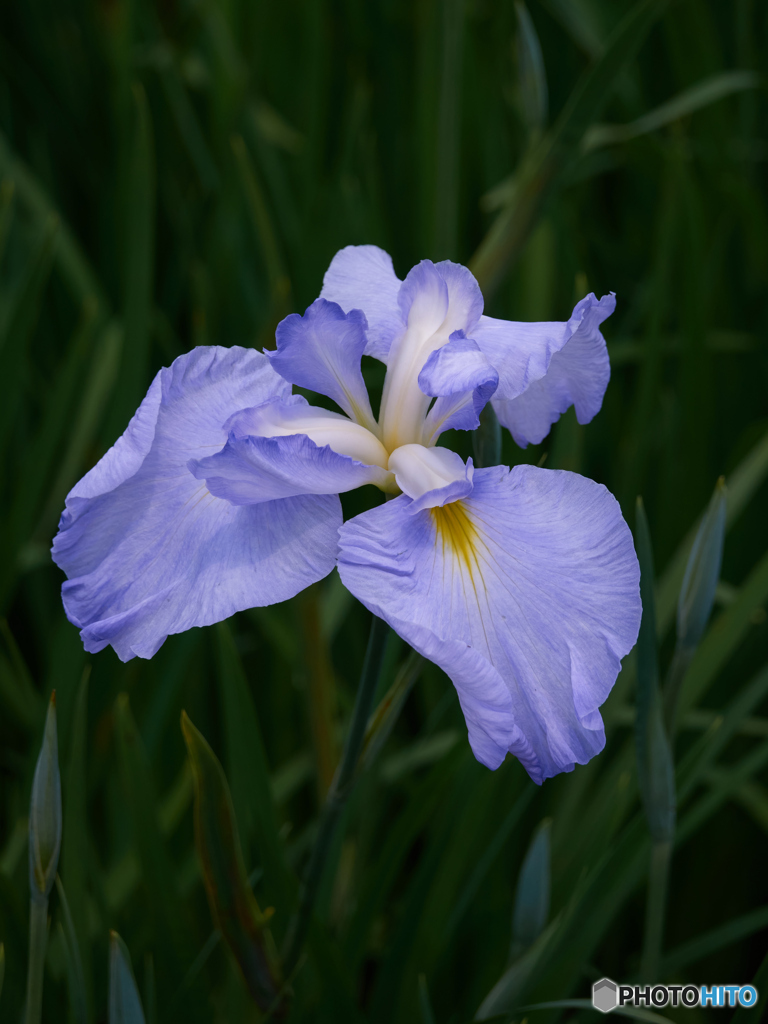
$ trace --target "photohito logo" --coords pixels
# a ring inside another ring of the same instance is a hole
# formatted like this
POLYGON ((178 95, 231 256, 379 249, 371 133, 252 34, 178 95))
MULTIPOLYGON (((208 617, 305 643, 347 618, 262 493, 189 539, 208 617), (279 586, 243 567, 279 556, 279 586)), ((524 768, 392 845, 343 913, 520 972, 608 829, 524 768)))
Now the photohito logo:
POLYGON ((593 984, 592 995, 593 1006, 605 1014, 617 1008, 629 1005, 659 1008, 667 1006, 691 1008, 695 1006, 722 1008, 727 1007, 754 1007, 758 1000, 758 992, 753 985, 713 985, 709 986, 677 985, 634 986, 618 984, 608 978, 604 978, 593 984))

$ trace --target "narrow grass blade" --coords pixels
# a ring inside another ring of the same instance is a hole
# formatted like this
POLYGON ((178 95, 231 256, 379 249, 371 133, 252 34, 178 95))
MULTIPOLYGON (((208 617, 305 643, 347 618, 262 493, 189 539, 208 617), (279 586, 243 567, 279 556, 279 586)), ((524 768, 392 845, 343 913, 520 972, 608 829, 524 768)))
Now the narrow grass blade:
POLYGON ((3 642, 0 648, 0 703, 13 720, 22 725, 29 734, 38 730, 43 714, 44 703, 32 682, 30 675, 8 623, 4 618, 0 618, 0 637, 3 642))
POLYGON ((751 935, 768 927, 768 906, 764 906, 740 916, 670 951, 664 956, 662 973, 664 977, 677 977, 682 969, 751 935))
POLYGON ((116 321, 106 326, 103 332, 99 332, 94 349, 94 358, 82 389, 81 396, 73 413, 68 439, 55 476, 50 486, 49 496, 34 532, 34 539, 40 543, 49 544, 64 505, 65 497, 86 465, 87 458, 113 394, 118 379, 123 339, 122 328, 116 321))
POLYGON ((436 1024, 436 1021, 429 994, 426 978, 423 974, 420 974, 418 980, 419 1005, 422 1019, 422 1024, 436 1024))
MULTIPOLYGON (((768 475, 768 431, 729 477, 726 501, 726 533, 738 519, 768 475)), ((701 522, 700 519, 691 529, 675 551, 659 581, 657 592, 657 626, 659 637, 663 638, 674 618, 678 597, 687 566, 690 553, 701 522)))
MULTIPOLYGON (((78 242, 65 224, 59 223, 55 251, 56 261, 78 305, 89 298, 96 297, 100 312, 107 313, 108 305, 97 278, 87 261, 78 242)), ((13 151, 4 135, 0 132, 0 174, 13 180, 19 199, 32 213, 40 224, 49 223, 52 217, 58 218, 58 214, 41 186, 26 166, 13 151)))
POLYGON ((713 605, 721 567, 725 527, 727 493, 723 478, 720 478, 695 538, 686 569, 678 601, 676 645, 666 682, 664 694, 665 716, 668 734, 673 737, 680 690, 686 672, 704 633, 713 605))
MULTIPOLYGON (((65 809, 61 872, 66 880, 72 908, 71 921, 81 955, 82 970, 90 991, 90 974, 87 911, 88 836, 89 832, 87 810, 86 756, 88 740, 88 687, 90 671, 89 665, 84 672, 77 695, 73 719, 68 764, 65 779, 65 809)), ((63 889, 59 881, 60 895, 63 889)))
POLYGON ((439 6, 441 48, 440 83, 437 117, 436 176, 434 195, 434 232, 431 255, 436 259, 455 258, 457 245, 459 148, 461 120, 461 92, 464 38, 465 0, 444 0, 439 6))
POLYGON ((687 565, 678 602, 677 623, 677 643, 681 648, 696 649, 704 632, 713 605, 717 583, 720 575, 725 527, 727 496, 724 479, 720 478, 696 536, 687 565))
POLYGON ((725 711, 714 719, 705 733, 689 750, 679 764, 677 771, 677 783, 679 798, 681 802, 690 796, 745 720, 760 703, 768 692, 768 666, 766 666, 745 686, 725 711))
POLYGON ((262 251, 270 284, 272 307, 272 319, 276 322, 287 312, 291 287, 290 280, 285 267, 271 216, 257 175, 242 137, 236 136, 231 140, 232 149, 247 201, 250 214, 262 251))
POLYGON ((108 1024, 146 1024, 139 994, 132 968, 130 954, 118 933, 113 930, 110 934, 108 1024))
POLYGON ((534 135, 544 130, 548 119, 548 91, 546 75, 541 47, 535 27, 525 4, 520 0, 515 0, 515 9, 518 30, 515 44, 517 61, 518 91, 518 100, 521 113, 530 133, 534 135))
POLYGON ((542 932, 534 943, 516 960, 509 967, 483 1001, 477 1011, 474 1020, 484 1021, 503 1013, 513 1011, 525 991, 536 968, 555 938, 561 923, 559 916, 542 932))
POLYGON ((60 877, 56 875, 56 885, 62 913, 63 922, 60 926, 67 959, 67 970, 70 1001, 72 1012, 77 1024, 88 1024, 88 1005, 80 944, 75 929, 68 901, 60 877))
POLYGON ((458 925, 503 846, 532 800, 536 791, 535 785, 531 783, 525 787, 522 793, 514 803, 493 838, 484 851, 469 877, 463 890, 452 911, 445 929, 446 943, 458 925))
POLYGON ((567 163, 575 154, 582 135, 599 114, 620 74, 630 64, 652 26, 664 11, 668 0, 640 0, 629 12, 613 34, 600 57, 575 88, 553 127, 532 150, 516 171, 507 206, 500 212, 470 261, 470 266, 486 297, 496 289, 509 265, 518 258, 536 222, 542 204, 551 192, 567 163))
POLYGON ((110 409, 107 430, 110 441, 122 432, 139 404, 149 382, 149 348, 154 270, 155 204, 155 163, 152 121, 149 106, 143 87, 137 83, 133 88, 134 130, 126 186, 124 234, 125 240, 124 265, 124 306, 123 319, 125 335, 120 368, 120 387, 110 409))
POLYGON ((288 909, 292 904, 298 885, 288 866, 283 844, 278 835, 277 816, 272 798, 269 770, 257 714, 229 624, 225 622, 216 626, 216 649, 228 758, 229 774, 232 781, 232 797, 237 822, 243 834, 246 847, 255 849, 257 862, 263 867, 267 897, 278 909, 277 925, 280 935, 287 926, 288 909))
MULTIPOLYGON (((179 896, 177 885, 177 872, 169 856, 159 825, 155 789, 149 764, 130 707, 127 694, 119 694, 115 704, 115 722, 119 760, 124 794, 133 828, 133 836, 149 898, 149 912, 157 938, 156 953, 166 959, 166 969, 181 973, 194 954, 194 946, 187 919, 187 914, 179 896)), ((185 1007, 185 1013, 190 1013, 195 1005, 191 999, 185 1007)))
POLYGON ((16 189, 14 181, 9 178, 4 178, 0 184, 0 266, 5 255, 9 232, 14 212, 16 189))
POLYGON ((243 862, 232 801, 224 773, 211 748, 184 712, 181 724, 195 778, 195 836, 212 917, 235 957, 250 995, 262 1010, 269 1009, 282 990, 277 956, 267 924, 272 912, 262 913, 253 895, 243 862))
POLYGON ((368 721, 364 743, 360 759, 361 771, 367 771, 372 767, 390 735, 401 712, 407 698, 423 669, 424 659, 412 650, 398 670, 392 685, 381 700, 368 721))
POLYGON ((649 530, 642 502, 638 499, 636 511, 636 547, 641 570, 641 594, 643 609, 638 646, 636 735, 639 783, 651 835, 656 842, 670 842, 674 833, 675 805, 674 767, 668 739, 664 728, 658 678, 658 660, 656 644, 653 559, 649 530))
MULTIPOLYGON (((538 1010, 559 1009, 570 1009, 594 1011, 594 1007, 590 999, 566 999, 532 1004, 515 1008, 515 1012, 526 1013, 538 1010)), ((617 1007, 612 1012, 631 1019, 648 1022, 648 1024, 672 1024, 669 1018, 641 1008, 631 1007, 617 1007)))
POLYGON ((734 93, 758 87, 761 83, 760 75, 750 71, 733 71, 716 74, 703 80, 630 123, 625 125, 603 124, 594 125, 587 131, 582 142, 582 150, 586 152, 608 145, 621 143, 652 132, 734 93))
POLYGON ((4 979, 5 971, 5 949, 4 944, 0 941, 0 996, 2 996, 2 991, 4 979))
POLYGON ((545 819, 536 830, 520 870, 517 886, 513 911, 512 938, 510 957, 515 960, 524 950, 532 945, 545 928, 549 915, 551 871, 550 839, 551 819, 545 819))
POLYGON ((489 401, 480 414, 480 426, 472 433, 474 463, 477 468, 485 468, 498 465, 501 461, 501 450, 502 442, 501 427, 492 405, 489 401))
POLYGON ((752 623, 754 613, 762 607, 768 597, 768 553, 756 566, 741 587, 736 599, 713 623, 696 651, 682 685, 679 708, 682 715, 699 701, 741 642, 752 623))
POLYGON ((730 1024, 758 1024, 764 1015, 768 1002, 765 998, 765 993, 768 989, 768 954, 766 954, 752 982, 753 987, 757 990, 758 994, 764 993, 757 1012, 754 1007, 739 1007, 731 1018, 730 1024))

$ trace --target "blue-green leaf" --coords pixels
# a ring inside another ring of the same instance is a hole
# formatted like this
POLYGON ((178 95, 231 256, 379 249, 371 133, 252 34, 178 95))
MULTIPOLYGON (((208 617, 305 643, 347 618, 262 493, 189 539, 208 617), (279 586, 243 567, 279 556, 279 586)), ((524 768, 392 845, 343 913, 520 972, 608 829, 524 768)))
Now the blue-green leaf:
POLYGON ((511 958, 515 959, 538 938, 546 925, 549 914, 551 869, 550 864, 550 841, 551 819, 545 819, 536 830, 522 865, 518 878, 513 915, 511 958))

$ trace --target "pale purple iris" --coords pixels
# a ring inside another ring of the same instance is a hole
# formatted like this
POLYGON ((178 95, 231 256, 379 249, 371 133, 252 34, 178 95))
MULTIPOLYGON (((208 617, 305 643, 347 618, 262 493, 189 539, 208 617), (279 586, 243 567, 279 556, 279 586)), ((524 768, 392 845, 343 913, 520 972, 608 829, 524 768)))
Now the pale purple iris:
POLYGON ((197 348, 160 371, 124 435, 70 493, 52 551, 68 578, 63 587, 64 606, 90 652, 112 645, 120 658, 151 657, 170 634, 222 620, 238 610, 283 601, 337 568, 345 585, 363 604, 451 677, 457 691, 476 758, 495 769, 511 751, 537 782, 588 760, 605 745, 599 710, 637 636, 640 618, 639 571, 631 536, 617 503, 604 487, 573 473, 522 466, 479 469, 435 442, 448 428, 473 430, 487 400, 519 444, 538 443, 571 404, 583 424, 598 412, 609 377, 609 360, 599 324, 614 310, 614 296, 581 299, 568 322, 516 323, 485 317, 480 289, 469 271, 454 263, 421 262, 400 282, 386 253, 371 245, 339 251, 326 274, 322 295, 302 316, 290 315, 277 328, 277 352, 266 354, 243 348, 197 348), (393 498, 344 523, 338 493, 371 483, 393 498), (387 364, 379 418, 373 414, 360 367, 364 352, 387 364), (292 384, 330 397, 342 412, 318 409, 290 391, 292 384))

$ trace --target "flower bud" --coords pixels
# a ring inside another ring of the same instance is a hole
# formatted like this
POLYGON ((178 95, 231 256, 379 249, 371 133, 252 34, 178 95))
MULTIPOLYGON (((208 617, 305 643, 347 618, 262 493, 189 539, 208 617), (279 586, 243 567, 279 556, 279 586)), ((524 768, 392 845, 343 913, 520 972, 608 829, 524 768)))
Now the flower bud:
POLYGON ((45 724, 43 740, 33 779, 29 820, 29 866, 30 888, 33 899, 47 899, 55 880, 61 844, 62 825, 61 787, 58 760, 55 690, 51 696, 45 724))

